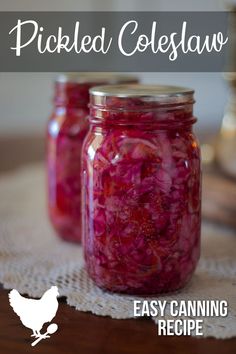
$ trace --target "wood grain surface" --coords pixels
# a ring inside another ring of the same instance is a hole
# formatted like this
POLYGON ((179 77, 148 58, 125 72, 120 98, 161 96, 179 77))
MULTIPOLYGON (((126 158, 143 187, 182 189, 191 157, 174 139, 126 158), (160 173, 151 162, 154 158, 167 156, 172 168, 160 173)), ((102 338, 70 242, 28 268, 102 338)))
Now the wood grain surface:
MULTIPOLYGON (((49 339, 44 340, 35 347, 31 347, 32 338, 30 337, 31 331, 24 327, 17 316, 13 311, 8 302, 8 292, 0 287, 0 354, 22 354, 31 353, 54 354, 147 354, 161 353, 164 354, 168 353, 183 354, 232 354, 236 353, 236 338, 225 340, 218 340, 210 338, 206 339, 199 339, 188 337, 162 337, 157 335, 156 326, 150 319, 124 320, 116 320, 106 317, 99 317, 89 313, 79 312, 65 304, 65 300, 60 300, 59 310, 54 321, 59 326, 59 330, 49 339)), ((43 139, 35 137, 8 137, 0 140, 0 171, 7 171, 34 161, 42 160, 44 153, 44 146, 43 139)), ((204 182, 208 197, 208 203, 210 198, 215 198, 213 191, 210 192, 214 183, 206 177, 204 182)), ((216 179, 214 187, 224 192, 228 188, 231 195, 230 188, 231 187, 222 187, 220 181, 216 179)), ((227 196, 222 205, 227 205, 227 196)), ((205 207, 207 210, 207 203, 205 207)))
POLYGON ((51 354, 130 354, 156 354, 160 353, 190 354, 234 354, 236 351, 236 338, 227 340, 205 339, 200 339, 188 337, 165 337, 157 335, 156 326, 152 321, 147 319, 127 320, 116 320, 106 317, 100 317, 87 313, 79 312, 65 304, 66 303, 61 300, 57 314, 53 322, 58 323, 59 330, 48 339, 44 340, 35 347, 31 347, 32 338, 30 337, 31 331, 24 327, 21 323, 18 317, 12 310, 8 303, 8 292, 4 290, 0 290, 0 354, 24 354, 28 353, 51 354))

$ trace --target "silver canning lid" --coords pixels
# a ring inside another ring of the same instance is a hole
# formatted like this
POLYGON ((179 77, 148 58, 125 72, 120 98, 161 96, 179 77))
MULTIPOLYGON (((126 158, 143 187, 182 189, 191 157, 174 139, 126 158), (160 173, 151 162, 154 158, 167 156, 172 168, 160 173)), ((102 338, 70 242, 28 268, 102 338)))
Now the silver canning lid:
POLYGON ((174 103, 194 102, 193 99, 194 90, 187 88, 174 86, 156 85, 144 85, 136 84, 134 85, 111 85, 97 86, 90 89, 90 93, 92 100, 96 104, 104 102, 104 98, 109 97, 140 99, 145 102, 151 102, 149 101, 160 102, 168 102, 170 101, 174 103))
POLYGON ((56 82, 63 83, 64 83, 68 82, 81 84, 90 83, 102 84, 107 83, 112 84, 127 83, 138 82, 138 78, 134 76, 128 75, 121 75, 113 73, 101 73, 103 72, 95 73, 84 73, 75 72, 71 73, 66 73, 60 74, 57 78, 56 82))

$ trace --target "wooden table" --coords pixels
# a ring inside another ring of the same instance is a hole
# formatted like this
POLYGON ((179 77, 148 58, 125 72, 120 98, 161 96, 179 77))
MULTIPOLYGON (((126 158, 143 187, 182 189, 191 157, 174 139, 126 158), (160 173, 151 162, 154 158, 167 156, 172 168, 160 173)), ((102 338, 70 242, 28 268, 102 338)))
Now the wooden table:
MULTIPOLYGON (((227 340, 205 339, 199 339, 188 337, 162 337, 157 335, 156 326, 151 320, 147 319, 125 320, 116 320, 106 317, 100 317, 87 313, 77 311, 67 305, 63 299, 61 300, 55 321, 58 325, 59 329, 57 333, 53 334, 52 338, 45 340, 33 349, 30 345, 31 341, 30 332, 27 328, 23 327, 18 317, 11 309, 8 302, 8 291, 4 290, 0 287, 0 354, 21 354, 30 353, 55 354, 127 354, 152 354, 157 353, 180 354, 232 354, 236 353, 236 338, 227 340)), ((42 139, 36 137, 31 139, 21 138, 8 138, 0 139, 1 158, 0 167, 1 172, 12 169, 30 162, 42 159, 43 155, 44 145, 42 139)))

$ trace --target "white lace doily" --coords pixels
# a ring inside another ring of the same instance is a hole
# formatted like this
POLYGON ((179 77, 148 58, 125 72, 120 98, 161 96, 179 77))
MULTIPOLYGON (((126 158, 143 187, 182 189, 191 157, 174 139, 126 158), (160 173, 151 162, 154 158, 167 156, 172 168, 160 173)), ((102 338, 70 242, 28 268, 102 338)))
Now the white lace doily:
MULTIPOLYGON (((44 169, 42 165, 33 165, 10 174, 3 174, 0 179, 0 281, 6 289, 16 288, 23 294, 25 293, 33 297, 41 297, 44 291, 52 285, 58 285, 60 294, 67 297, 67 303, 82 311, 90 311, 95 314, 120 319, 133 318, 133 301, 136 297, 112 294, 104 292, 95 286, 87 276, 83 262, 81 247, 60 241, 54 234, 48 222, 46 209, 45 192, 45 183, 44 169)), ((194 277, 187 287, 180 292, 169 295, 162 295, 160 299, 169 301, 173 299, 178 300, 227 300, 229 305, 229 315, 225 318, 218 317, 210 318, 204 318, 204 336, 212 336, 218 338, 228 338, 236 335, 236 235, 231 231, 204 223, 202 235, 202 257, 194 277)))

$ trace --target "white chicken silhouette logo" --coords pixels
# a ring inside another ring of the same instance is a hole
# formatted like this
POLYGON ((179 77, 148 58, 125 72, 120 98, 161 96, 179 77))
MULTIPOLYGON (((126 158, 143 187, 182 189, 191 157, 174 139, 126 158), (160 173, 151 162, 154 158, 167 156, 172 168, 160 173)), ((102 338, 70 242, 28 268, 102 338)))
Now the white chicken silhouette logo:
POLYGON ((51 337, 47 334, 55 333, 58 328, 57 324, 50 324, 47 329, 47 332, 43 334, 39 333, 45 323, 50 322, 55 316, 58 309, 58 303, 57 298, 59 295, 58 289, 56 286, 52 286, 49 290, 46 291, 40 299, 29 299, 22 296, 20 294, 17 290, 14 289, 10 291, 9 296, 9 302, 15 313, 19 316, 21 321, 24 326, 32 330, 33 332, 32 336, 38 338, 30 345, 35 346, 40 340, 45 339, 51 337))

